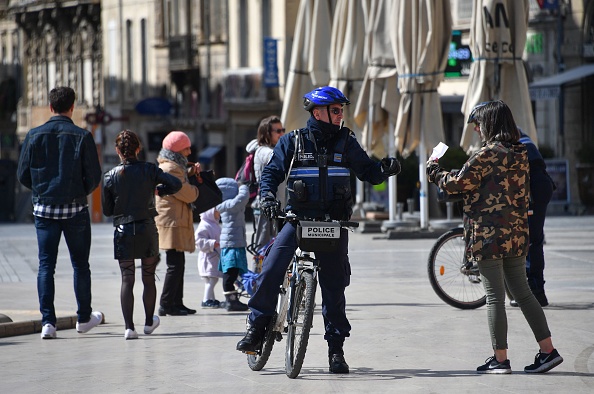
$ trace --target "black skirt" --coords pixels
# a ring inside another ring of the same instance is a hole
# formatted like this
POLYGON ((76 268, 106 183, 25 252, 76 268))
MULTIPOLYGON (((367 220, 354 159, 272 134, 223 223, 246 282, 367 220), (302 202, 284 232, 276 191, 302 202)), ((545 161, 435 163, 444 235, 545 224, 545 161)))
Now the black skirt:
POLYGON ((159 255, 159 241, 157 228, 153 218, 129 223, 116 226, 114 233, 114 258, 118 260, 126 260, 146 258, 159 255))

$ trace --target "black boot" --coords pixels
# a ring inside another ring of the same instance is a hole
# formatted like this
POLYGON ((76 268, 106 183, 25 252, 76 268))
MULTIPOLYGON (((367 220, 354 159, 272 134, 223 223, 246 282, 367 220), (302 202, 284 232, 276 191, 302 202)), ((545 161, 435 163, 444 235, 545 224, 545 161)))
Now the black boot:
POLYGON ((265 330, 264 328, 258 328, 254 326, 250 325, 247 330, 246 334, 242 340, 237 343, 236 350, 244 352, 255 353, 260 350, 265 330))
POLYGON ((231 312, 232 311, 246 311, 249 309, 247 305, 239 301, 237 292, 230 292, 232 293, 225 294, 226 300, 226 310, 231 312))
POLYGON ((344 358, 344 354, 329 354, 329 372, 333 373, 342 374, 349 374, 349 367, 344 358))
POLYGON ((331 373, 348 374, 349 372, 349 367, 345 360, 344 355, 343 347, 344 339, 340 340, 328 340, 328 344, 329 370, 331 373))

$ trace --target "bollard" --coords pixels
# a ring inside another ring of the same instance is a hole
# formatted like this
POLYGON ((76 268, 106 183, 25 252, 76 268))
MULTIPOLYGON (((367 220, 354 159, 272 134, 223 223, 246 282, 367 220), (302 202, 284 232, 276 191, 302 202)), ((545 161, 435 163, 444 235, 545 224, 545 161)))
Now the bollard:
POLYGON ((446 202, 446 211, 447 219, 448 221, 452 220, 453 214, 453 208, 454 204, 455 203, 447 201, 449 202, 446 202))
POLYGON ((414 202, 415 202, 414 198, 408 198, 407 201, 408 208, 408 212, 412 215, 414 214, 415 210, 414 202))
POLYGON ((396 205, 397 216, 397 220, 402 221, 403 219, 403 211, 404 203, 400 202, 397 202, 396 205))

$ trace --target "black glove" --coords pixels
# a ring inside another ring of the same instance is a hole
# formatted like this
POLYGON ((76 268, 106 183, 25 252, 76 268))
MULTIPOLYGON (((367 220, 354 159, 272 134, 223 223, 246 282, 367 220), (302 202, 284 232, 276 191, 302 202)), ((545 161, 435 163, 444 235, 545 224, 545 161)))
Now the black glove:
POLYGON ((261 212, 269 219, 274 219, 276 218, 282 213, 280 207, 281 205, 279 201, 274 199, 264 199, 261 203, 261 212))
POLYGON ((383 173, 388 176, 391 176, 399 174, 401 170, 401 167, 399 161, 395 158, 386 157, 381 160, 381 168, 383 173))
POLYGON ((438 173, 444 170, 439 166, 438 162, 433 160, 428 160, 426 166, 426 172, 429 182, 434 183, 435 183, 435 179, 438 173))

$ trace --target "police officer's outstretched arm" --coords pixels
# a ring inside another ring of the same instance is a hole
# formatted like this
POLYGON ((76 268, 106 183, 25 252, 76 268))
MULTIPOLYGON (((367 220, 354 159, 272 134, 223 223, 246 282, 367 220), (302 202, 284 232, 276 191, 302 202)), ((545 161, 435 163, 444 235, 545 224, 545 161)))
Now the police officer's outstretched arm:
POLYGON ((358 179, 369 182, 372 184, 379 184, 386 180, 389 177, 400 173, 401 167, 399 161, 395 158, 385 158, 378 162, 371 159, 352 135, 350 135, 348 140, 346 149, 347 159, 351 169, 354 171, 358 179))

